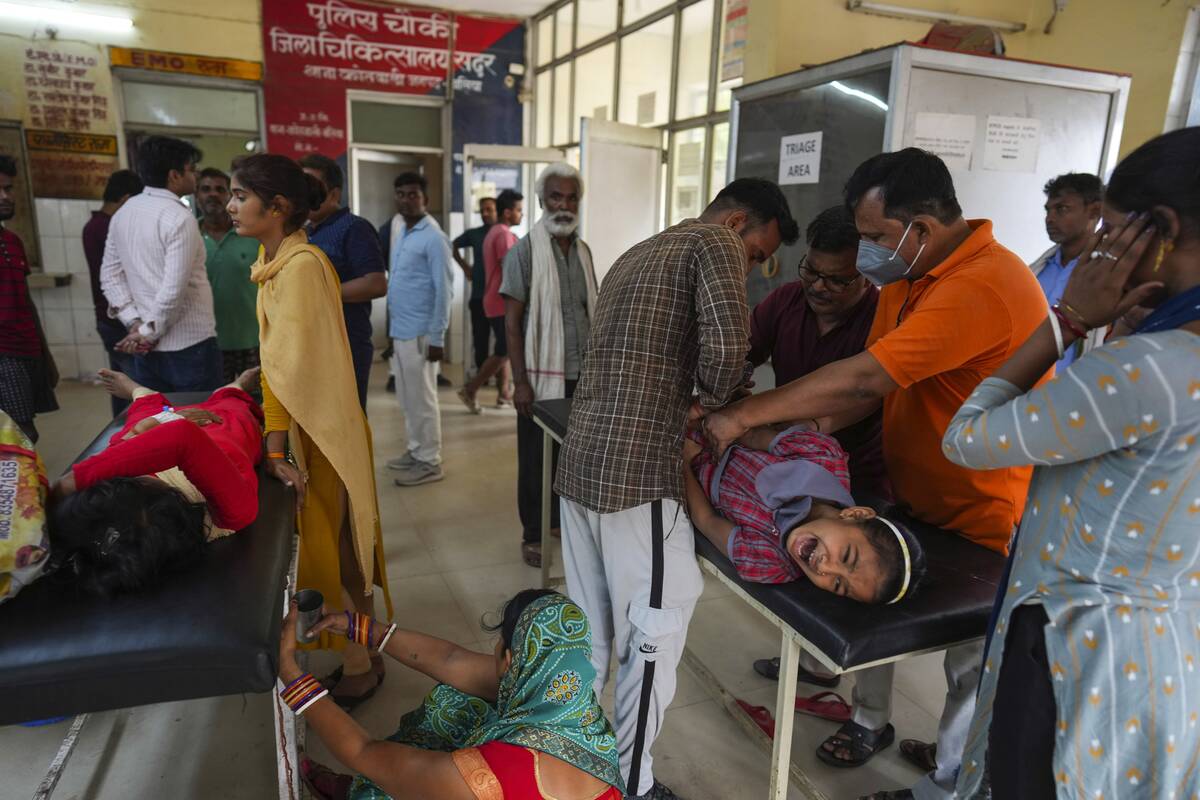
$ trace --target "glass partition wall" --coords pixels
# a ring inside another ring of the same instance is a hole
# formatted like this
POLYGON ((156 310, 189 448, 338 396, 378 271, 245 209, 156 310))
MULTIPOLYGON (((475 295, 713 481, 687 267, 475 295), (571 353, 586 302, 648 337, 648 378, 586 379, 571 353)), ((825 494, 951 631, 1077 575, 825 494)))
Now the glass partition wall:
POLYGON ((724 184, 728 129, 728 94, 742 79, 719 82, 725 0, 560 0, 545 9, 532 20, 534 73, 532 145, 568 148, 568 152, 577 154, 582 116, 663 130, 668 156, 664 225, 698 214, 724 184))

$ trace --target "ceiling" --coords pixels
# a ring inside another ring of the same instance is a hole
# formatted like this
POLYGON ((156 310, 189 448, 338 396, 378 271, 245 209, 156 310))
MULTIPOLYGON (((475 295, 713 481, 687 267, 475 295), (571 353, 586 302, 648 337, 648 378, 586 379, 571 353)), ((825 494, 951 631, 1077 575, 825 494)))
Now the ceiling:
POLYGON ((488 14, 525 18, 532 16, 551 4, 553 0, 431 0, 427 2, 406 2, 405 5, 424 5, 465 12, 469 11, 482 12, 488 14))

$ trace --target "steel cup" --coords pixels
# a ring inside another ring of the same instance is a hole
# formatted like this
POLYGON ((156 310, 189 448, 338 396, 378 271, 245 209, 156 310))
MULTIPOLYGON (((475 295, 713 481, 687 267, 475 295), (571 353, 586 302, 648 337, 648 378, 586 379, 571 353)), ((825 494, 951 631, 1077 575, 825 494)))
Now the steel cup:
POLYGON ((314 642, 317 637, 308 635, 309 630, 319 622, 323 616, 322 612, 324 599, 322 594, 318 591, 313 589, 305 589, 296 593, 295 598, 298 608, 298 616, 296 628, 296 641, 301 644, 314 642))

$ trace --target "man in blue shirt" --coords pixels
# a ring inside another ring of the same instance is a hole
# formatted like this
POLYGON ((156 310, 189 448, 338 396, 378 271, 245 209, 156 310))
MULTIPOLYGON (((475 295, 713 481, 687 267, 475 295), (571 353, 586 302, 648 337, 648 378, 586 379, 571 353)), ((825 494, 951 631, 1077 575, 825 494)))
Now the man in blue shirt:
POLYGON ((367 386, 373 353, 371 315, 372 300, 387 295, 386 264, 374 226, 367 220, 351 213, 349 208, 341 206, 344 178, 341 168, 334 160, 319 154, 309 154, 299 161, 305 171, 324 182, 327 192, 325 202, 309 214, 308 239, 325 252, 339 275, 347 333, 353 360, 360 403, 365 411, 367 386))
POLYGON ((396 380, 396 395, 404 414, 407 439, 407 453, 388 462, 388 467, 399 472, 394 482, 399 486, 412 486, 442 480, 441 455, 441 432, 437 390, 437 362, 442 360, 445 333, 450 315, 453 261, 449 241, 436 221, 426 213, 428 183, 422 175, 410 172, 399 175, 394 181, 396 202, 400 217, 393 238, 388 290, 389 332, 393 347, 392 365, 396 380))
MULTIPOLYGON (((1104 190, 1101 180, 1095 175, 1083 173, 1066 173, 1051 180, 1043 187, 1047 196, 1045 224, 1048 236, 1055 245, 1030 265, 1051 307, 1060 300, 1075 266, 1100 217, 1104 190)), ((1056 372, 1060 373, 1086 351, 1103 342, 1102 331, 1097 335, 1082 339, 1068 349, 1056 366, 1056 372)))

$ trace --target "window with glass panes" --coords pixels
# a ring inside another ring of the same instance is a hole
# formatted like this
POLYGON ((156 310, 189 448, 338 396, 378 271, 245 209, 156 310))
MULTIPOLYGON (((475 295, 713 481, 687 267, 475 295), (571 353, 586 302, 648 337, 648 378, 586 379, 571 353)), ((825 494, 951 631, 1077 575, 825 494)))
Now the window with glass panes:
POLYGON ((568 148, 577 155, 582 117, 597 118, 664 130, 668 151, 666 225, 697 215, 724 184, 730 90, 742 80, 720 82, 725 0, 559 0, 546 8, 532 20, 534 68, 534 103, 530 145, 568 148))

